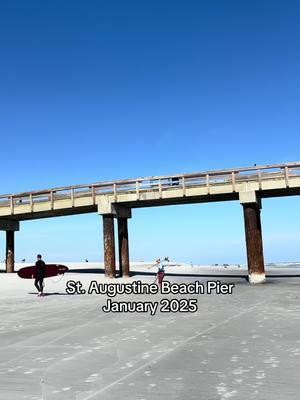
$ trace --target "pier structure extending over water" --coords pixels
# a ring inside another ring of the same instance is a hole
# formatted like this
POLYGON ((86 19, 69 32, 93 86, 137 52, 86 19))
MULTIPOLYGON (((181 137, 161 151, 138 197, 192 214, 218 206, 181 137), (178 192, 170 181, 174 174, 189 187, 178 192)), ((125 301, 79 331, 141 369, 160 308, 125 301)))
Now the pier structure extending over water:
POLYGON ((118 220, 119 262, 121 276, 130 276, 129 257, 128 218, 131 218, 131 210, 134 208, 236 200, 243 206, 249 278, 250 283, 259 283, 265 280, 262 231, 260 214, 262 198, 300 195, 300 162, 281 164, 199 172, 190 174, 180 174, 165 176, 156 176, 55 188, 14 194, 0 195, 0 230, 6 231, 6 272, 14 272, 14 233, 19 230, 21 221, 27 220, 96 212, 102 216, 103 221, 104 262, 106 275, 110 277, 116 277, 115 235, 114 228, 114 218, 118 220))

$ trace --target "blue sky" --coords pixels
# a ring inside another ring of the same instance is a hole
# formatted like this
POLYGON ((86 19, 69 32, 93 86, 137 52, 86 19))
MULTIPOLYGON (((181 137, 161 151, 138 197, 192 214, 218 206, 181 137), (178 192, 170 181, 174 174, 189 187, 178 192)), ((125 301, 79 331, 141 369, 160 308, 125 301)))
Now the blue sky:
MULTIPOLYGON (((299 63, 300 7, 297 1, 208 1, 50 1, 11 1, 0 4, 0 71, 1 193, 13 192, 104 180, 242 166, 299 160, 299 110, 300 96, 299 63)), ((238 202, 135 210, 129 226, 131 238, 131 259, 148 260, 167 254, 173 259, 189 262, 245 262, 245 250, 242 211, 238 202)), ((48 260, 102 260, 102 223, 98 214, 23 222, 16 238, 16 259, 33 259, 36 252, 42 252, 48 260)), ((262 216, 266 261, 300 260, 299 247, 300 234, 299 197, 263 200, 262 216)), ((0 254, 4 258, 4 236, 2 232, 0 254)))

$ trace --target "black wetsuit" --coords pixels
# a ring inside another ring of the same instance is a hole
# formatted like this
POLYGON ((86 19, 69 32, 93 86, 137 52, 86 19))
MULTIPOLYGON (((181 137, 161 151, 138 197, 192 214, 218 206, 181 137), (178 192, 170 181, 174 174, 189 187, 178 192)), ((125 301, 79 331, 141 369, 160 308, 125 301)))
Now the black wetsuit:
POLYGON ((38 292, 42 293, 43 291, 43 282, 45 275, 45 262, 41 260, 38 260, 35 265, 36 266, 35 277, 35 287, 37 288, 38 292))

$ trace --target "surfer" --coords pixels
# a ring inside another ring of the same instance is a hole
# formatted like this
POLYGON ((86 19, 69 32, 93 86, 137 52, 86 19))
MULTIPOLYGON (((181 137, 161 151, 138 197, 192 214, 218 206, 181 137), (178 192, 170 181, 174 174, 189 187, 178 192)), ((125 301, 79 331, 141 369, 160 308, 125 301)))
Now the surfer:
POLYGON ((36 267, 35 274, 35 287, 37 288, 38 292, 38 296, 42 296, 43 294, 43 282, 45 275, 45 269, 46 265, 44 261, 43 262, 42 257, 39 253, 37 256, 37 260, 35 266, 36 267))

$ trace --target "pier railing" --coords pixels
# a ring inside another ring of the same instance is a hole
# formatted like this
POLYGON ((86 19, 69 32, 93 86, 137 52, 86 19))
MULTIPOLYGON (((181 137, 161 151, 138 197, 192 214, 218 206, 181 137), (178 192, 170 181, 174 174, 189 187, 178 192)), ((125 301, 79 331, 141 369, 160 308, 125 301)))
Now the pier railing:
POLYGON ((154 191, 161 192, 178 188, 182 189, 184 193, 187 188, 207 186, 208 187, 231 183, 233 192, 237 183, 255 181, 259 183, 260 190, 263 182, 267 180, 280 180, 284 179, 288 188, 292 178, 300 178, 300 162, 295 163, 291 163, 243 168, 210 171, 188 174, 181 174, 165 176, 148 177, 97 183, 56 188, 13 194, 0 195, 0 207, 10 207, 12 215, 16 207, 23 205, 30 205, 32 211, 35 203, 49 202, 53 205, 54 201, 62 199, 70 199, 73 206, 76 198, 91 197, 93 204, 96 204, 96 197, 104 194, 114 195, 116 199, 119 193, 135 193, 138 199, 141 192, 154 191))

